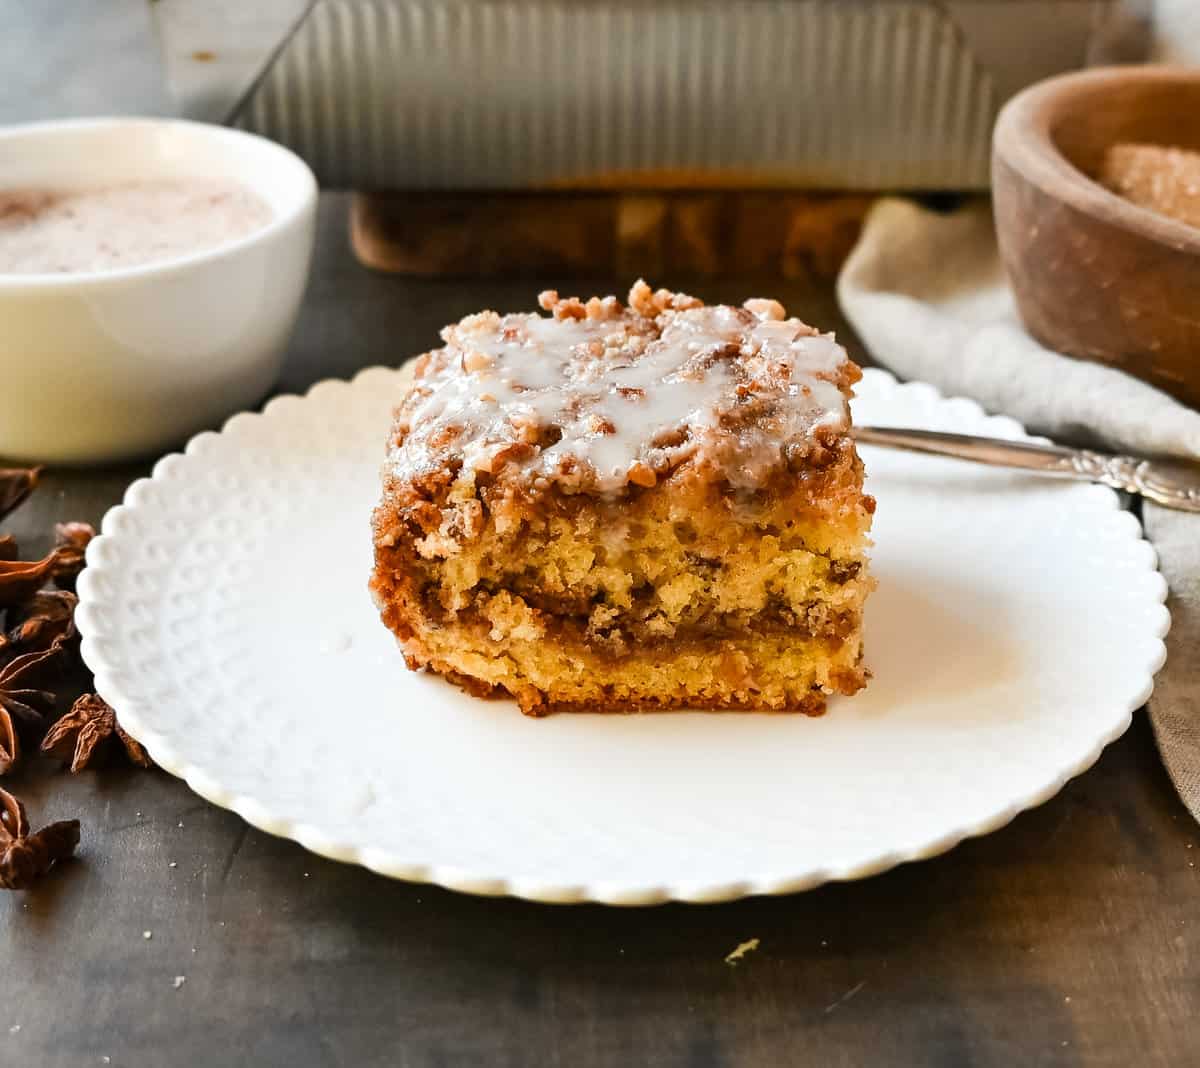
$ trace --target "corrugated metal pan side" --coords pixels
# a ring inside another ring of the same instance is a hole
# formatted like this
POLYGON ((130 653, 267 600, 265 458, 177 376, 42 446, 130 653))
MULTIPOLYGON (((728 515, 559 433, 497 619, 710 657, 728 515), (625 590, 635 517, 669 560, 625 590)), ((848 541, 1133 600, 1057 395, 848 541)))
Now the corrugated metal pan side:
POLYGON ((822 0, 759 0, 738 5, 706 0, 643 5, 562 0, 328 0, 318 5, 251 101, 240 124, 294 147, 312 163, 324 184, 364 188, 513 189, 560 185, 684 185, 716 175, 736 185, 866 188, 978 188, 986 185, 989 132, 999 102, 989 74, 978 67, 946 15, 924 2, 832 3, 822 0))

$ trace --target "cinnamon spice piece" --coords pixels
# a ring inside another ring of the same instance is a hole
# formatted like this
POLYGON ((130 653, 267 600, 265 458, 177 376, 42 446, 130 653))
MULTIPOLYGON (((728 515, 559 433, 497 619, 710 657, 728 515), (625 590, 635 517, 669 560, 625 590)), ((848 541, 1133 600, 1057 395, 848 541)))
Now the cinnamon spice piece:
POLYGON ((57 559, 51 570, 55 584, 62 590, 74 590, 77 577, 85 565, 85 554, 88 545, 97 533, 92 525, 84 522, 68 522, 55 525, 57 559))
POLYGON ((59 650, 53 648, 44 651, 27 653, 15 658, 0 668, 0 743, 4 753, 0 757, 0 774, 8 773, 20 758, 19 737, 23 735, 27 740, 36 740, 44 727, 45 716, 54 706, 54 694, 37 686, 41 670, 48 660, 58 655, 59 650))
POLYGON ((132 763, 143 768, 150 768, 154 766, 145 749, 122 729, 111 706, 96 694, 88 694, 79 698, 72 707, 47 733, 41 744, 42 751, 69 763, 71 772, 76 773, 88 766, 102 751, 112 749, 112 740, 118 741, 132 763))
POLYGON ((57 642, 61 646, 75 638, 76 632, 73 617, 78 600, 75 594, 62 590, 42 590, 19 606, 9 609, 5 620, 8 630, 0 635, 0 660, 6 656, 50 650, 57 642))
POLYGON ((10 713, 4 708, 0 706, 0 775, 7 774, 19 761, 21 754, 21 748, 15 723, 10 713))
POLYGON ((3 518, 18 507, 36 487, 40 476, 41 467, 27 469, 0 468, 0 518, 3 518))
POLYGON ((58 557, 56 549, 38 561, 0 560, 0 608, 12 607, 32 597, 50 578, 58 557))
POLYGON ((26 889, 58 862, 73 856, 80 840, 80 824, 78 820, 61 821, 51 824, 35 834, 30 834, 28 821, 24 806, 14 795, 0 788, 0 889, 17 890, 26 889))

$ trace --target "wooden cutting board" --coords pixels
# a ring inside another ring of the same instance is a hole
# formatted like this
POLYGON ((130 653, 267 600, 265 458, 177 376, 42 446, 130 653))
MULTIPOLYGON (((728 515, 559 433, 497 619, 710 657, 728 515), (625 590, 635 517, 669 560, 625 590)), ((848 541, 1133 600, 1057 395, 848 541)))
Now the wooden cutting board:
POLYGON ((872 195, 750 191, 573 192, 443 193, 413 192, 361 193, 354 197, 351 218, 352 247, 359 261, 373 270, 411 275, 480 277, 521 274, 645 276, 653 280, 671 277, 718 277, 744 274, 773 275, 789 279, 833 279, 854 244, 872 195))

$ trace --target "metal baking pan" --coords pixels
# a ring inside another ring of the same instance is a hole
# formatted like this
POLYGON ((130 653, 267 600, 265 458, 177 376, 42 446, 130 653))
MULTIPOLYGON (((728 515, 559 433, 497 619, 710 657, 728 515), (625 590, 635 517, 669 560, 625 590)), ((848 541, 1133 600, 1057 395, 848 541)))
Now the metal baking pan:
POLYGON ((1123 0, 666 0, 321 0, 258 0, 159 0, 153 5, 170 80, 187 112, 210 118, 239 103, 238 125, 281 141, 307 158, 325 185, 371 189, 673 188, 698 186, 851 189, 973 189, 987 186, 990 131, 999 106, 1019 88, 1041 77, 1096 61, 1137 58, 1147 38, 1144 5, 1123 0))

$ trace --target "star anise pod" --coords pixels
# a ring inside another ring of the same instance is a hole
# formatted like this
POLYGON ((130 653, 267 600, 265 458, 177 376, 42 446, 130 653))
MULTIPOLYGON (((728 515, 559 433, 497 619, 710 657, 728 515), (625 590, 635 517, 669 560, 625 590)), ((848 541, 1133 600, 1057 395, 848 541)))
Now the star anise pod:
POLYGON ((41 468, 19 469, 0 468, 0 519, 17 508, 32 492, 37 485, 41 468))
POLYGON ((57 658, 62 649, 53 644, 50 649, 22 654, 0 668, 0 774, 6 774, 19 761, 21 749, 20 738, 36 743, 44 730, 45 716, 54 707, 54 694, 38 686, 44 677, 46 668, 57 658))
POLYGON ((53 551, 39 561, 0 560, 0 608, 11 607, 29 599, 43 586, 50 577, 58 557, 57 551, 53 551))
POLYGON ((16 764, 19 760, 21 755, 21 747, 17 730, 13 718, 6 709, 0 707, 0 775, 7 774, 16 764))
POLYGON ((82 522, 69 522, 55 525, 57 559, 52 569, 52 576, 59 589, 74 590, 77 577, 85 565, 85 553, 88 545, 95 536, 95 530, 90 524, 82 522))
POLYGON ((72 857, 81 837, 79 820, 62 821, 51 824, 35 834, 30 834, 28 821, 23 804, 11 794, 0 788, 0 889, 19 890, 28 888, 57 862, 72 857))
POLYGON ((48 650, 57 642, 63 646, 75 637, 74 614, 78 599, 74 593, 61 590, 43 590, 18 607, 9 609, 6 619, 7 631, 0 634, 0 662, 8 655, 48 650))
POLYGON ((130 761, 139 767, 149 768, 154 766, 145 749, 120 726, 112 708, 96 694, 87 694, 80 697, 71 708, 47 733, 41 744, 42 750, 59 759, 70 762, 70 771, 75 773, 85 768, 102 749, 112 749, 112 739, 119 741, 130 761))
POLYGON ((0 535, 0 561, 8 562, 17 560, 19 555, 18 545, 16 539, 12 534, 0 535))

